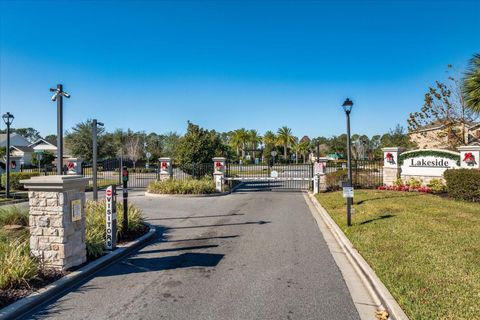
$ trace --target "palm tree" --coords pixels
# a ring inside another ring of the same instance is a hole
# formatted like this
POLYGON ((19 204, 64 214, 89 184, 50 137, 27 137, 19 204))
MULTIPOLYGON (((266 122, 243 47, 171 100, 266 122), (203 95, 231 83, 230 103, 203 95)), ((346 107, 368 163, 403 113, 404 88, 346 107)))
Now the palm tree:
POLYGON ((249 139, 249 133, 246 129, 242 128, 241 129, 237 129, 235 132, 237 136, 238 134, 238 139, 242 147, 242 156, 243 160, 245 158, 245 154, 246 144, 248 143, 249 139))
POLYGON ((274 147, 277 141, 277 138, 273 132, 269 130, 270 131, 266 131, 263 137, 263 142, 265 146, 270 146, 274 147))
POLYGON ((248 139, 251 144, 253 151, 253 156, 254 160, 256 156, 256 151, 255 151, 259 143, 262 143, 262 137, 259 135, 257 130, 253 130, 253 129, 248 131, 249 139, 248 139))
POLYGON ((299 151, 302 155, 304 165, 306 162, 306 153, 309 151, 310 147, 310 141, 301 141, 299 145, 299 151))
POLYGON ((230 141, 229 141, 231 145, 236 151, 236 155, 239 156, 240 154, 240 147, 242 143, 240 135, 238 131, 239 130, 236 130, 232 132, 230 139, 230 141))
POLYGON ((292 144, 292 149, 295 154, 295 163, 298 164, 298 155, 300 152, 300 143, 298 138, 296 137, 294 137, 294 140, 292 144))
POLYGON ((471 59, 469 63, 469 67, 464 77, 463 82, 463 93, 465 97, 465 101, 467 105, 470 109, 476 113, 480 113, 480 53, 474 55, 471 59))
POLYGON ((280 128, 279 128, 277 132, 278 139, 279 143, 283 145, 284 149, 284 156, 285 162, 287 159, 287 150, 288 146, 294 143, 294 137, 290 128, 284 126, 280 128))

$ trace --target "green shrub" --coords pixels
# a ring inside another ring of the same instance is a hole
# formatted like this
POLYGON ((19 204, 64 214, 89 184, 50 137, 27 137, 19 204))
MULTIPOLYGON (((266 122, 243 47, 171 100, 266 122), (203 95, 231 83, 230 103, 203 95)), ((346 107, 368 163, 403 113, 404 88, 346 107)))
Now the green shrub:
POLYGON ((446 184, 448 195, 456 199, 480 202, 480 170, 474 169, 449 169, 444 172, 444 177, 446 181, 446 184))
POLYGON ((401 178, 397 178, 394 182, 393 185, 399 187, 404 185, 404 184, 403 180, 401 178))
POLYGON ((421 181, 423 180, 415 178, 411 178, 406 181, 405 180, 405 185, 411 188, 419 188, 421 187, 423 182, 421 181))
MULTIPOLYGON (((86 240, 87 254, 89 258, 94 258, 103 254, 105 243, 105 218, 106 206, 105 201, 87 201, 86 206, 86 240)), ((144 222, 141 210, 133 204, 129 204, 128 209, 129 234, 137 234, 143 230, 144 226, 144 222)), ((129 238, 129 235, 123 233, 123 204, 117 201, 117 239, 121 241, 129 238)))
POLYGON ((340 187, 340 182, 347 181, 348 177, 348 171, 345 169, 339 169, 339 170, 329 173, 326 175, 326 179, 327 189, 330 190, 339 190, 341 186, 340 187))
POLYGON ((16 206, 5 206, 0 209, 0 227, 7 225, 17 225, 28 226, 29 222, 29 214, 28 209, 24 208, 20 208, 16 206))
POLYGON ((193 179, 177 180, 171 179, 163 181, 155 181, 151 183, 148 187, 148 192, 158 194, 210 194, 216 192, 215 186, 215 182, 210 178, 204 178, 202 179, 193 179))
POLYGON ((38 264, 34 259, 30 257, 29 248, 27 241, 2 241, 0 244, 0 289, 7 289, 17 284, 24 283, 36 276, 38 271, 38 264))
POLYGON ((427 185, 432 191, 434 193, 441 193, 445 192, 446 188, 445 184, 444 183, 441 179, 432 179, 427 185))
MULTIPOLYGON (((18 181, 28 179, 34 176, 38 176, 40 174, 37 172, 14 172, 10 173, 10 188, 13 190, 24 190, 23 185, 18 181)), ((6 182, 6 175, 4 172, 1 177, 1 184, 3 188, 5 188, 6 182)))

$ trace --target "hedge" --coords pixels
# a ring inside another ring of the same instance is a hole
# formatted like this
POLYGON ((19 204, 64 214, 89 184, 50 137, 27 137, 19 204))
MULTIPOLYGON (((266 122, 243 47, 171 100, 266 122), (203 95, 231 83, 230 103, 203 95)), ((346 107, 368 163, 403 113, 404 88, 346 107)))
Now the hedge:
MULTIPOLYGON (((23 188, 23 184, 20 183, 20 180, 26 180, 34 176, 39 176, 39 172, 13 172, 11 173, 10 174, 10 189, 15 190, 26 190, 23 188)), ((5 188, 6 182, 6 175, 4 172, 1 177, 1 184, 3 188, 5 188)))
POLYGON ((447 191, 449 196, 453 198, 458 199, 470 201, 480 202, 480 170, 472 169, 449 169, 444 172, 444 177, 446 181, 447 191))
POLYGON ((209 194, 216 193, 215 182, 210 178, 198 179, 191 179, 180 180, 170 179, 162 181, 155 181, 150 183, 148 187, 148 192, 156 194, 209 194))

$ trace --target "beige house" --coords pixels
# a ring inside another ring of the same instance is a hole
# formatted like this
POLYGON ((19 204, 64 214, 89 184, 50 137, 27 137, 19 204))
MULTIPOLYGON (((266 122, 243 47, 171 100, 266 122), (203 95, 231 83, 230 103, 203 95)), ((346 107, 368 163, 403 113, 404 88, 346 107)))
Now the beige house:
POLYGON ((449 128, 440 122, 435 122, 420 129, 409 133, 410 140, 418 145, 418 148, 423 149, 452 149, 452 146, 471 145, 480 145, 480 122, 471 122, 464 125, 459 124, 457 127, 449 128))

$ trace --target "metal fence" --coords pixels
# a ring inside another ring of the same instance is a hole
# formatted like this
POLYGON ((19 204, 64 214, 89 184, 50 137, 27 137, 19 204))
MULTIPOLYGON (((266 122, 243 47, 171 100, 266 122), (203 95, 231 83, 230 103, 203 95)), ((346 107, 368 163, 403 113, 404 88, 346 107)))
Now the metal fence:
POLYGON ((31 173, 37 173, 41 176, 56 175, 57 173, 55 168, 20 168, 20 172, 31 173))
POLYGON ((231 163, 227 163, 226 172, 226 179, 228 183, 235 181, 239 181, 244 183, 243 189, 272 190, 284 190, 295 191, 308 190, 313 187, 313 166, 310 164, 277 164, 273 165, 259 164, 253 164, 247 165, 231 163))
MULTIPOLYGON (((383 159, 378 160, 352 160, 352 182, 355 188, 375 188, 383 184, 383 159)), ((326 166, 327 182, 327 187, 332 190, 339 189, 342 183, 348 181, 347 161, 329 161, 326 166)))
POLYGON ((173 171, 173 179, 179 180, 192 179, 190 178, 198 179, 205 178, 203 177, 213 178, 214 166, 213 161, 212 163, 190 164, 179 164, 173 163, 172 167, 173 171))

